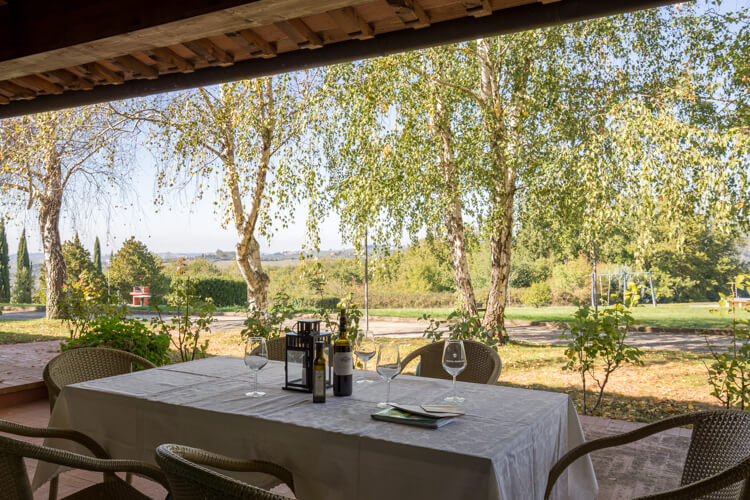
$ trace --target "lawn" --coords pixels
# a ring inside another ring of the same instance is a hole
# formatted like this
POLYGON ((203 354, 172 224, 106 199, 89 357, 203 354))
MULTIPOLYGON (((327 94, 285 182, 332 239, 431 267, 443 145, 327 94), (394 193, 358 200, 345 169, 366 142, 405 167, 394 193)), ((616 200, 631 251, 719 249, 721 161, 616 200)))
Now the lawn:
POLYGON ((68 336, 67 330, 62 326, 60 321, 54 320, 39 319, 33 320, 3 320, 0 315, 0 345, 8 344, 43 341, 48 340, 62 339, 68 336))
MULTIPOLYGON (((613 375, 601 407, 595 414, 611 418, 645 422, 655 421, 675 414, 715 406, 717 401, 711 396, 707 381, 705 363, 711 361, 708 355, 677 351, 664 351, 644 350, 644 366, 625 366, 613 375)), ((510 386, 569 393, 580 410, 581 395, 580 380, 576 374, 561 370, 564 360, 563 347, 543 346, 513 342, 500 348, 499 353, 503 363, 503 370, 498 384, 510 386)), ((37 320, 21 320, 9 321, 0 319, 0 344, 41 341, 66 338, 67 333, 59 321, 37 320)), ((244 352, 238 331, 221 331, 207 335, 210 340, 208 352, 212 355, 242 356, 244 352)), ((398 342, 403 349, 402 356, 425 343, 425 339, 405 339, 398 342)), ((405 373, 413 373, 415 368, 414 363, 405 369, 405 373)))
MULTIPOLYGON (((661 351, 645 350, 643 367, 627 366, 614 373, 609 383, 601 407, 594 415, 619 419, 643 422, 651 422, 680 413, 714 407, 717 401, 711 396, 704 363, 711 359, 708 355, 677 351, 661 351)), ((499 354, 503 362, 503 369, 498 384, 508 386, 568 393, 573 399, 580 411, 582 396, 579 377, 574 373, 560 369, 564 362, 563 347, 533 345, 514 342, 500 348, 499 354)), ((243 356, 244 349, 237 332, 218 332, 210 335, 209 354, 243 356)), ((425 343, 424 339, 405 339, 398 342, 402 349, 402 357, 425 343)), ((405 373, 414 373, 415 363, 405 368, 405 373)), ((374 369, 374 362, 370 361, 370 369, 374 369)))
MULTIPOLYGON (((728 317, 713 312, 717 307, 711 304, 667 304, 655 306, 641 306, 636 308, 633 313, 637 325, 690 328, 716 328, 726 326, 729 321, 728 317)), ((512 320, 563 322, 571 320, 576 310, 575 306, 555 306, 542 308, 524 307, 507 307, 506 312, 506 318, 512 320)), ((419 318, 425 314, 438 318, 444 318, 453 310, 449 308, 438 308, 430 309, 411 308, 407 309, 371 309, 370 314, 374 316, 386 316, 408 318, 419 318)), ((750 312, 742 312, 743 317, 750 318, 750 312)))

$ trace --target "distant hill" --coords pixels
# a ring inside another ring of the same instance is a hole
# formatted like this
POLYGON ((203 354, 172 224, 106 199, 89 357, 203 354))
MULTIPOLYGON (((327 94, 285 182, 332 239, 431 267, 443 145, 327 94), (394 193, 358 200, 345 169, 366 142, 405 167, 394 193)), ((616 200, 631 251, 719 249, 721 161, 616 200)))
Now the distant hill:
MULTIPOLYGON (((184 253, 170 252, 164 252, 156 254, 164 261, 173 261, 182 258, 186 258, 190 260, 201 258, 214 262, 234 261, 235 257, 235 252, 218 250, 217 252, 211 253, 183 252, 184 253)), ((261 261, 271 263, 281 263, 286 264, 290 261, 298 261, 301 250, 288 250, 279 252, 261 254, 261 261)), ((318 255, 319 258, 344 258, 346 259, 355 257, 354 248, 346 249, 327 250, 321 251, 318 255)))

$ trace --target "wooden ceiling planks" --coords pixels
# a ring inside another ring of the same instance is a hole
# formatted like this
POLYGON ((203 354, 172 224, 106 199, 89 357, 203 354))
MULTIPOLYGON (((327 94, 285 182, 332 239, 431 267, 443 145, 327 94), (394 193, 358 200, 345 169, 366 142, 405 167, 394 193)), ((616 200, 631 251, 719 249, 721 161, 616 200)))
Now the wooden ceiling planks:
MULTIPOLYGON (((220 12, 207 12, 182 21, 175 20, 98 40, 13 59, 3 59, 8 50, 0 49, 0 117, 14 115, 4 109, 40 109, 45 107, 28 104, 28 100, 45 98, 76 93, 75 102, 101 102, 100 98, 78 97, 82 91, 111 96, 115 94, 98 92, 102 86, 115 85, 132 88, 137 80, 164 81, 169 76, 169 83, 139 86, 139 91, 129 91, 129 96, 187 87, 187 82, 216 81, 215 75, 193 79, 190 74, 205 73, 212 68, 230 68, 237 65, 267 60, 269 64, 257 62, 258 71, 242 69, 241 74, 260 74, 277 64, 280 72, 292 69, 285 62, 273 63, 301 49, 320 49, 338 44, 348 47, 344 52, 356 54, 357 43, 374 42, 363 54, 384 53, 394 49, 380 48, 376 39, 397 32, 415 30, 431 34, 390 38, 399 42, 394 46, 417 47, 470 38, 454 29, 461 20, 462 33, 471 33, 472 25, 465 19, 477 17, 476 32, 493 33, 512 31, 514 21, 519 26, 535 27, 581 18, 603 10, 596 0, 322 0, 314 3, 302 0, 213 0, 216 5, 226 7, 220 12), (185 84, 175 84, 174 75, 183 75, 185 84), (52 54, 60 55, 52 68, 52 54), (479 22, 479 18, 492 18, 490 22, 479 22), (513 16, 502 16, 504 12, 513 12, 513 16)), ((607 7, 611 13, 670 3, 670 0, 611 0, 607 7)), ((332 48, 320 61, 341 60, 332 48)), ((206 8, 190 0, 186 0, 190 12, 206 8)), ((309 63, 294 57, 296 67, 309 67, 309 63)), ((3 8, 0 4, 0 28, 2 24, 3 8)), ((162 13, 157 18, 170 17, 162 13)))

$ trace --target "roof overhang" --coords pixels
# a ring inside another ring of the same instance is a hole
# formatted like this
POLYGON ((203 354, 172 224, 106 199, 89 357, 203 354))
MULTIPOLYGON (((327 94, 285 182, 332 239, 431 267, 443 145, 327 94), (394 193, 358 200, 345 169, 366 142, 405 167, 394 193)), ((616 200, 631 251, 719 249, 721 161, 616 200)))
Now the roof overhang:
POLYGON ((67 2, 52 0, 0 0, 0 118, 146 95, 280 73, 443 44, 588 19, 673 3, 669 0, 566 0, 537 2, 532 0, 225 0, 138 0, 120 1, 78 0, 67 2))

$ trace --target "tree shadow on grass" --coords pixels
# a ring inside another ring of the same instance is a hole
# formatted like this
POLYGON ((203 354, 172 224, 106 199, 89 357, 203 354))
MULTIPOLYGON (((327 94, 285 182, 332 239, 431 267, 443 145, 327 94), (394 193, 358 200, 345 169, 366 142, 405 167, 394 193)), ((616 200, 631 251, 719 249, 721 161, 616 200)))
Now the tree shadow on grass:
MULTIPOLYGON (((681 414, 697 411, 722 408, 721 406, 693 400, 677 400, 665 398, 647 397, 635 397, 618 393, 605 392, 600 405, 592 415, 601 417, 638 422, 650 423, 681 414)), ((517 384, 505 382, 498 382, 497 385, 519 388, 562 393, 568 394, 573 401, 579 414, 583 414, 582 407, 582 390, 576 386, 554 387, 542 384, 517 384)), ((592 391, 587 391, 587 405, 591 406, 598 395, 592 391)))
POLYGON ((61 337, 57 336, 38 334, 33 334, 12 332, 0 331, 0 345, 15 344, 35 342, 57 340, 62 340, 61 337))

